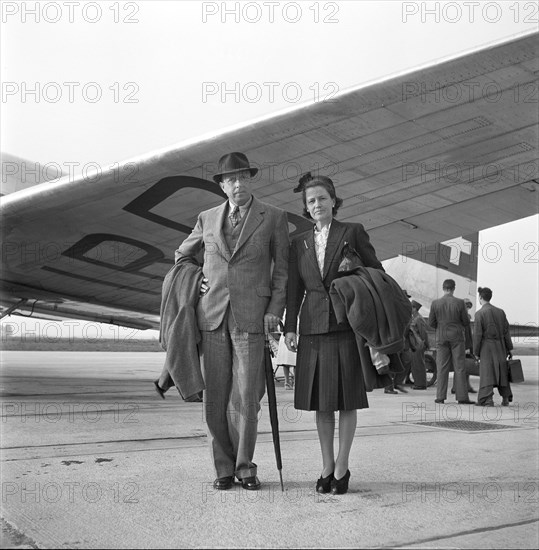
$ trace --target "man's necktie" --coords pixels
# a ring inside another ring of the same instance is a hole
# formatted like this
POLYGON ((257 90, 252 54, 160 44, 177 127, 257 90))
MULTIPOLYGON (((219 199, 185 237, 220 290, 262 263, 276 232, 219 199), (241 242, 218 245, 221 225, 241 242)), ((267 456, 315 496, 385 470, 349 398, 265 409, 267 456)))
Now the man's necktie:
POLYGON ((233 227, 236 227, 240 221, 240 215, 239 208, 236 204, 229 216, 233 227))

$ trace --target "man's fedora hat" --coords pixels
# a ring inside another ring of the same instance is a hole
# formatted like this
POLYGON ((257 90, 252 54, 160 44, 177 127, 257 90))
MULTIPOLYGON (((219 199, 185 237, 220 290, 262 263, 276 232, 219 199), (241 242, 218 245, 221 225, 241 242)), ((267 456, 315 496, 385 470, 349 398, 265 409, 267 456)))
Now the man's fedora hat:
POLYGON ((238 152, 232 152, 221 157, 218 166, 218 173, 212 177, 217 184, 221 182, 224 176, 236 173, 240 171, 249 170, 252 178, 258 173, 258 168, 251 167, 245 154, 238 152))

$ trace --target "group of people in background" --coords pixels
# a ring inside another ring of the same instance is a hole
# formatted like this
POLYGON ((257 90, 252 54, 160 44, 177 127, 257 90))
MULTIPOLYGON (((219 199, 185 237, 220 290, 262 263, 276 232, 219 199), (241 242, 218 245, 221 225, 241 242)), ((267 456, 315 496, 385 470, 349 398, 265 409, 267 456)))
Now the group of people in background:
MULTIPOLYGON (((285 389, 294 389, 294 404, 297 409, 316 412, 316 423, 323 464, 315 489, 320 493, 345 494, 348 490, 350 477, 349 458, 357 423, 357 410, 368 407, 367 392, 375 388, 399 387, 402 378, 391 379, 386 365, 376 372, 365 343, 360 341, 349 323, 338 318, 330 295, 333 283, 340 275, 340 265, 345 251, 352 250, 361 266, 374 278, 385 272, 362 224, 340 222, 334 218, 343 202, 329 177, 306 174, 295 191, 301 194, 303 215, 313 223, 313 227, 289 240, 287 216, 283 210, 258 200, 252 193, 252 179, 257 172, 243 153, 230 153, 220 159, 218 172, 213 178, 228 198, 223 204, 199 214, 195 227, 176 252, 176 264, 204 262, 195 286, 199 297, 196 305, 197 345, 200 352, 200 368, 204 381, 204 407, 210 447, 216 475, 214 487, 219 490, 230 489, 236 477, 244 489, 257 490, 261 486, 253 459, 257 434, 258 413, 264 390, 263 354, 265 334, 277 332, 286 307, 283 336, 280 344, 295 357, 295 377, 290 376, 291 359, 278 358, 276 363, 288 366, 285 376, 285 389), (337 450, 334 438, 337 420, 339 426, 337 450), (363 375, 372 368, 372 378, 363 375)), ((444 297, 433 302, 429 323, 436 329, 438 372, 437 403, 445 400, 450 363, 454 365, 458 403, 470 403, 464 367, 464 329, 470 322, 464 302, 453 296, 454 282, 445 281, 444 297)), ((488 289, 479 289, 484 311, 477 313, 474 349, 494 375, 482 377, 479 399, 487 405, 494 386, 506 387, 500 358, 510 346, 505 314, 489 304, 491 293, 488 289)), ((412 371, 416 389, 426 389, 424 350, 429 347, 427 327, 419 311, 422 305, 414 300, 411 304, 410 328, 415 348, 402 351, 402 363, 412 371)), ((194 373, 183 373, 182 379, 197 380, 196 365, 192 365, 194 373)), ((504 403, 512 398, 510 392, 503 389, 504 403)), ((156 381, 156 388, 163 398, 165 389, 156 381)), ((402 376, 403 368, 391 370, 402 376)))
POLYGON ((449 370, 453 367, 454 373, 454 391, 459 404, 474 404, 468 394, 476 391, 471 388, 465 365, 467 351, 479 361, 480 386, 477 405, 482 406, 494 406, 493 397, 493 388, 497 387, 502 400, 502 406, 508 406, 512 398, 508 374, 507 359, 511 359, 513 346, 509 331, 509 325, 504 311, 490 304, 492 292, 489 288, 478 288, 479 300, 482 307, 475 314, 473 338, 470 327, 471 316, 466 312, 473 305, 454 296, 456 285, 454 280, 448 279, 443 282, 444 296, 432 302, 429 318, 429 325, 436 329, 437 390, 436 403, 444 403, 447 396, 449 370))
MULTIPOLYGON (((496 387, 502 399, 502 406, 508 406, 513 399, 509 379, 507 360, 512 358, 513 345, 509 331, 509 325, 504 311, 490 304, 493 292, 488 288, 478 288, 479 302, 482 307, 476 312, 473 334, 471 328, 471 315, 467 312, 474 306, 468 298, 462 300, 454 296, 456 285, 454 279, 448 279, 443 282, 444 297, 433 301, 428 320, 428 325, 436 330, 436 337, 437 393, 435 403, 443 404, 447 398, 449 371, 454 370, 452 393, 456 395, 459 404, 475 404, 479 406, 494 406, 493 395, 496 387), (472 387, 466 365, 466 360, 471 360, 479 364, 479 393, 472 387), (478 393, 477 404, 469 398, 469 393, 478 393)), ((413 349, 408 343, 401 355, 405 371, 393 377, 393 382, 384 389, 387 394, 408 393, 402 386, 408 375, 412 373, 414 390, 426 389, 425 351, 430 347, 427 322, 419 313, 423 305, 412 299, 412 318, 409 329, 415 334, 411 341, 417 343, 413 349)))

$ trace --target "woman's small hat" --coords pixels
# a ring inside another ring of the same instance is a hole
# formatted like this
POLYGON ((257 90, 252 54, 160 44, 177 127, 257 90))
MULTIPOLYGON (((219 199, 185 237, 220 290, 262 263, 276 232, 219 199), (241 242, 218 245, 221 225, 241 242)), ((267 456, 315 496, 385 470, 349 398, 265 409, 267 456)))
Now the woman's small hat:
POLYGON ((421 308, 422 306, 423 305, 418 302, 414 300, 412 300, 411 305, 412 303, 412 307, 416 309, 418 312, 421 308))
POLYGON ((294 194, 295 193, 299 193, 304 191, 303 190, 306 184, 307 183, 313 179, 311 172, 305 172, 299 179, 298 185, 293 189, 294 194))
POLYGON ((249 162, 245 154, 238 152, 232 152, 221 157, 218 164, 218 173, 213 176, 214 183, 220 183, 225 176, 246 170, 250 170, 251 177, 254 177, 258 173, 258 168, 250 166, 249 162))
POLYGON ((334 182, 329 177, 325 176, 317 175, 313 177, 312 173, 310 171, 301 175, 299 179, 298 184, 293 190, 294 193, 300 193, 304 191, 306 184, 316 179, 320 184, 326 187, 328 186, 332 188, 333 192, 333 195, 335 195, 335 189, 334 182))

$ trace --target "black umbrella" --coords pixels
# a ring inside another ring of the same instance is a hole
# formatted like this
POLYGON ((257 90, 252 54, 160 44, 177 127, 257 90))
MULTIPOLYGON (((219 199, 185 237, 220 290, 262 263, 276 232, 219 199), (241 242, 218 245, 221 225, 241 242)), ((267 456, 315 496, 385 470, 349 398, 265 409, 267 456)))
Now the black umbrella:
POLYGON ((273 365, 271 359, 272 351, 270 347, 268 334, 266 334, 265 341, 264 357, 266 382, 268 398, 270 419, 277 467, 279 471, 281 488, 284 493, 284 488, 282 474, 282 464, 278 421, 278 415, 274 380, 273 365))

